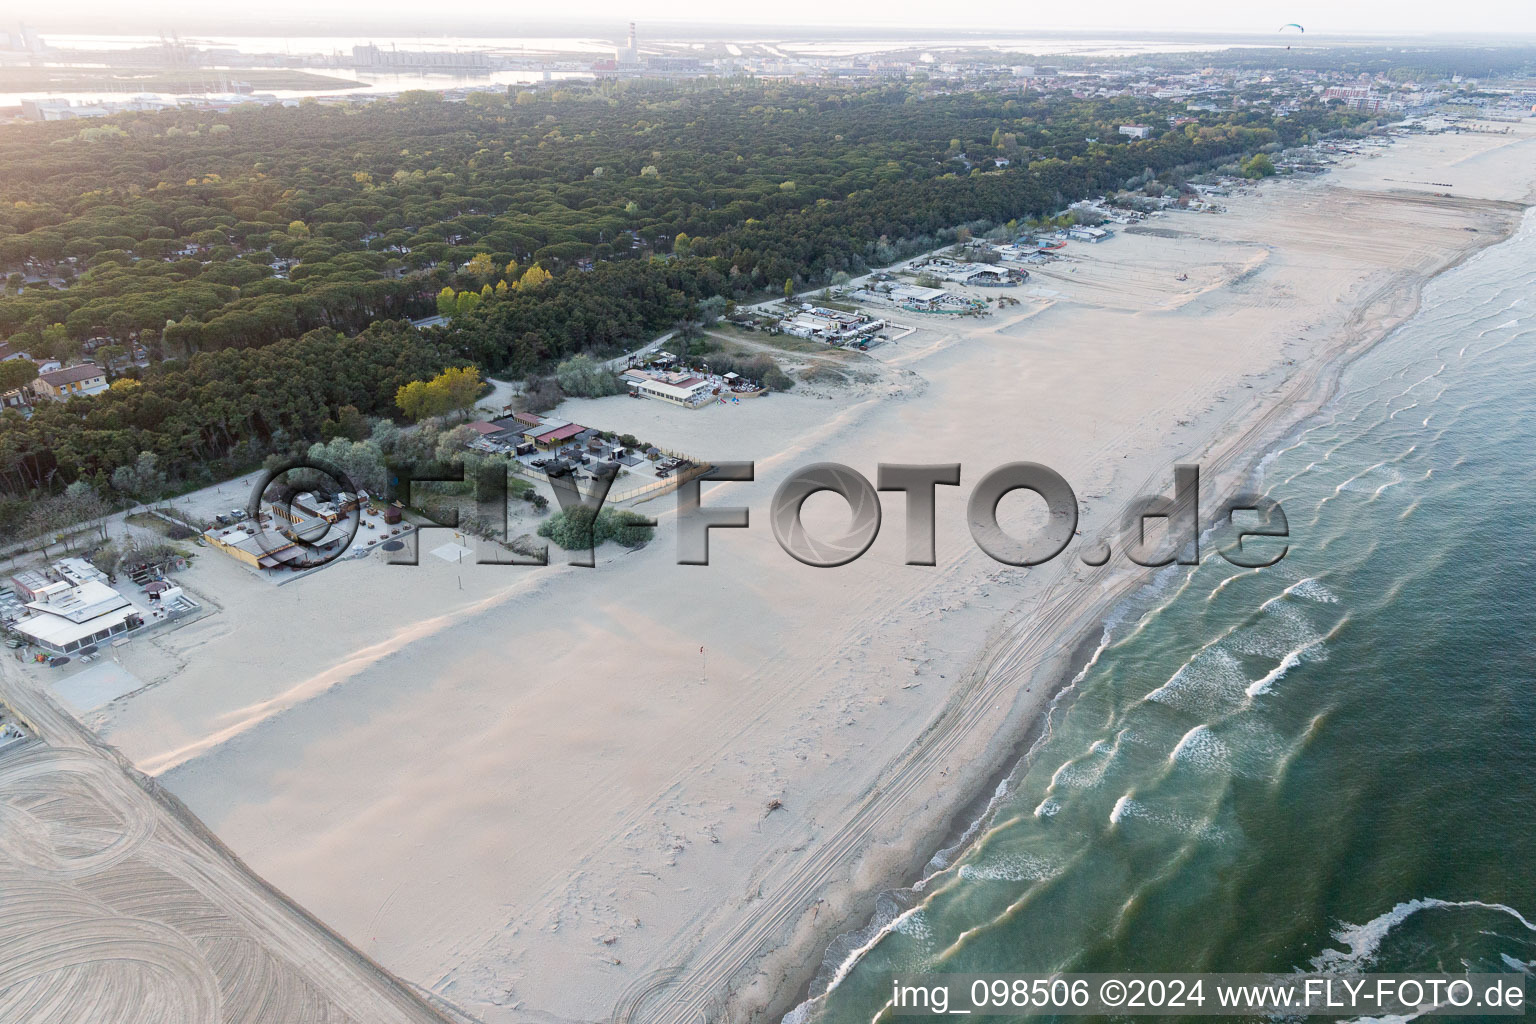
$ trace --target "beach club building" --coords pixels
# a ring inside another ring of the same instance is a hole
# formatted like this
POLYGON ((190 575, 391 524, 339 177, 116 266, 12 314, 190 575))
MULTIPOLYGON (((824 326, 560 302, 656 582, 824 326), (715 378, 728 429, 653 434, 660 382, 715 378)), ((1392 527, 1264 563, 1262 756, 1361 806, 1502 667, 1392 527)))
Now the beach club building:
POLYGON ((331 525, 316 537, 311 530, 299 534, 307 541, 304 547, 283 533, 248 520, 229 528, 210 530, 203 534, 206 541, 225 554, 253 568, 265 570, 307 565, 333 555, 346 544, 352 533, 347 524, 331 525))
POLYGON ((322 520, 327 524, 334 524, 342 517, 360 508, 367 496, 366 491, 355 495, 344 491, 339 493, 332 499, 323 499, 312 492, 302 492, 287 502, 275 501, 266 508, 273 515, 285 521, 285 529, 291 529, 303 536, 314 531, 313 522, 322 520))
POLYGON ((697 406, 709 397, 711 383, 708 378, 684 372, 660 372, 632 368, 625 371, 619 376, 638 395, 686 406, 697 406))
POLYGON ((144 622, 142 613, 133 603, 108 584, 105 575, 83 559, 65 558, 46 569, 22 573, 13 578, 12 586, 17 598, 25 603, 28 614, 16 620, 11 628, 31 643, 58 654, 72 653, 142 626, 144 622))
POLYGON ((587 429, 582 425, 563 420, 551 419, 525 428, 522 433, 524 441, 532 443, 542 450, 552 450, 573 439, 587 429))
POLYGON ((910 308, 927 310, 938 309, 945 303, 952 300, 950 293, 940 288, 931 288, 914 285, 897 285, 891 289, 890 294, 893 299, 910 308))
POLYGON ((505 428, 493 422, 483 421, 476 421, 465 425, 482 438, 491 438, 505 433, 505 428))
POLYGON ((297 546, 292 540, 262 526, 247 521, 229 528, 206 531, 203 536, 213 547, 238 561, 256 569, 273 569, 286 565, 286 558, 297 558, 297 546))
POLYGON ((817 338, 833 342, 847 342, 871 335, 885 327, 885 321, 873 318, 865 314, 803 304, 799 312, 779 323, 779 329, 785 333, 808 339, 817 338))
POLYGON ((366 491, 355 495, 344 491, 328 500, 311 492, 303 492, 286 501, 273 501, 262 505, 256 520, 246 520, 228 527, 206 530, 202 537, 215 548, 250 567, 262 570, 301 567, 335 554, 348 544, 357 531, 357 516, 366 499, 366 491))
POLYGON ((936 276, 941 280, 974 287, 1005 287, 1019 284, 1028 277, 1027 271, 1002 265, 982 262, 963 262, 940 258, 932 258, 919 264, 923 270, 936 276))
POLYGON ((1104 240, 1109 237, 1109 232, 1102 228, 1091 226, 1078 225, 1068 229, 1068 235, 1072 240, 1096 243, 1104 240))

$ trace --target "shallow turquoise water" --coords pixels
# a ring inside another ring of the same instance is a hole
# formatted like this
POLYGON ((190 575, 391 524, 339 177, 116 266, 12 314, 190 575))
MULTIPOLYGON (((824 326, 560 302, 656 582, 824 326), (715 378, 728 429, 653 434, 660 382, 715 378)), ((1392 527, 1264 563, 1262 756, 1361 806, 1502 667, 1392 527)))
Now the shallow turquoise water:
POLYGON ((1111 624, 1098 657, 1053 709, 1048 732, 1016 771, 977 843, 914 890, 886 895, 875 926, 832 949, 821 980, 840 978, 824 1001, 792 1016, 867 1022, 884 1008, 893 972, 1423 970, 1528 970, 1536 960, 1536 430, 1536 220, 1528 218, 1520 234, 1430 283, 1420 314, 1345 371, 1339 397, 1265 460, 1259 485, 1286 508, 1293 540, 1287 558, 1269 570, 1237 570, 1207 548, 1202 565, 1166 573, 1111 624))

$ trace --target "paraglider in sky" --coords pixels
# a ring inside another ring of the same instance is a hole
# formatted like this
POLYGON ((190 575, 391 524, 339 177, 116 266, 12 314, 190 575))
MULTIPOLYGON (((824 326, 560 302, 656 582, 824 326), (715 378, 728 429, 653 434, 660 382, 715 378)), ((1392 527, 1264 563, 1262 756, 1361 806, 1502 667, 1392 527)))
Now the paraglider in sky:
MULTIPOLYGON (((1305 34, 1305 28, 1298 23, 1288 23, 1280 27, 1279 32, 1284 33, 1288 30, 1294 29, 1299 33, 1305 34)), ((1291 46, 1287 44, 1286 49, 1290 50, 1291 46)))

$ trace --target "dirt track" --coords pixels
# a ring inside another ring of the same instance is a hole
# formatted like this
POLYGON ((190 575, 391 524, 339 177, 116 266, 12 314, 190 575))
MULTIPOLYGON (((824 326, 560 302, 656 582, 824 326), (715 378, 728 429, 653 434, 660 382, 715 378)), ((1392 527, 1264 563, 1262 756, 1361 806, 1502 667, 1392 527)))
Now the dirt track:
POLYGON ((0 1020, 36 1024, 202 1024, 215 1021, 323 1024, 445 1021, 428 1004, 255 877, 173 799, 123 765, 112 750, 98 745, 13 665, 0 664, 0 697, 34 727, 41 738, 11 745, 0 756, 0 1010, 0 1020))

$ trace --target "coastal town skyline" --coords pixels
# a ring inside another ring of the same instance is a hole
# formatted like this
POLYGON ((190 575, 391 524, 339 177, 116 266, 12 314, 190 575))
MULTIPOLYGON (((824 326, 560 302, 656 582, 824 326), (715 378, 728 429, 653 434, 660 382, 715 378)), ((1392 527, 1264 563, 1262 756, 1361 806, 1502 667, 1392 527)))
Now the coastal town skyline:
POLYGON ((94 0, 83 0, 68 18, 46 10, 29 12, 25 19, 48 31, 77 33, 81 14, 94 18, 89 32, 233 32, 238 34, 329 35, 569 35, 640 20, 671 34, 728 36, 742 27, 874 36, 892 29, 942 39, 950 31, 1028 36, 1032 33, 1146 33, 1158 38, 1181 34, 1207 38, 1224 35, 1267 36, 1289 23, 1303 24, 1315 37, 1366 36, 1382 39, 1412 37, 1512 39, 1536 34, 1536 16, 1524 5, 1502 0, 1475 0, 1452 9, 1431 0, 1356 0, 1344 5, 1311 0, 1216 7, 1193 0, 1173 0, 1153 8, 1127 0, 1107 0, 1088 9, 1068 7, 1032 9, 1022 18, 1015 4, 984 0, 936 19, 930 6, 908 0, 878 5, 858 0, 832 7, 788 0, 767 11, 723 8, 691 0, 597 0, 558 15, 543 11, 509 15, 503 7, 478 0, 426 15, 419 6, 390 1, 336 0, 319 8, 289 0, 275 0, 257 21, 239 10, 222 10, 176 0, 159 0, 126 11, 119 6, 92 7, 94 0))

